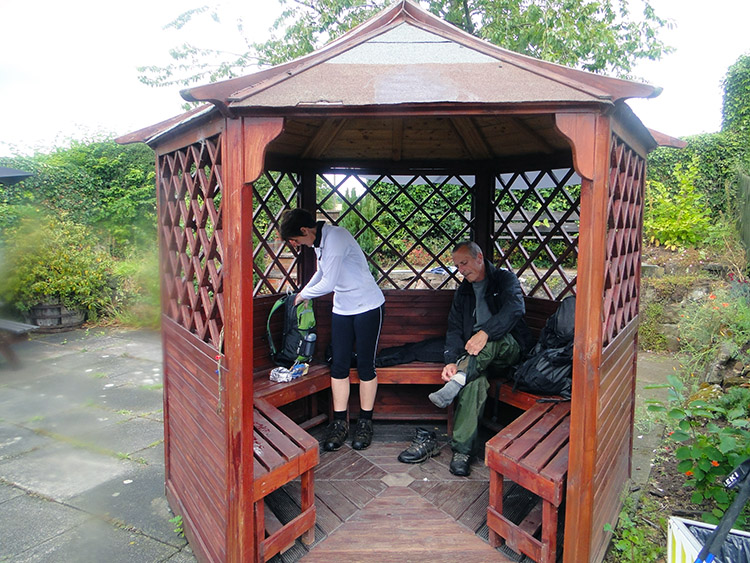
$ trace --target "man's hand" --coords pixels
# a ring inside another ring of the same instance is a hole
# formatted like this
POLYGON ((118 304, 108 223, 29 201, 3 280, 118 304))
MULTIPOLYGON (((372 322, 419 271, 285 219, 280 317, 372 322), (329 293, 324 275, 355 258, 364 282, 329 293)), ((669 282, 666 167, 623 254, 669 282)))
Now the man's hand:
POLYGON ((469 339, 466 344, 465 348, 467 352, 471 355, 475 356, 479 354, 483 349, 487 343, 489 338, 488 334, 482 330, 480 330, 469 339))
POLYGON ((441 375, 442 380, 448 382, 456 374, 457 370, 457 364, 453 363, 445 365, 443 369, 441 375))

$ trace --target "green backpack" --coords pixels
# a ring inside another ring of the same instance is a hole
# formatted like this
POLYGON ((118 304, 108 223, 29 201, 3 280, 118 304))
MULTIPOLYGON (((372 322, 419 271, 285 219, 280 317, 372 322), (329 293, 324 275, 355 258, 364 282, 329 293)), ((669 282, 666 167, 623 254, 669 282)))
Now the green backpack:
POLYGON ((316 337, 315 329, 316 323, 311 300, 306 300, 298 305, 294 304, 296 293, 284 295, 274 303, 269 314, 267 322, 267 333, 271 356, 278 366, 289 367, 298 362, 309 362, 314 350, 314 344, 316 337), (271 320, 274 314, 280 310, 284 311, 283 329, 280 349, 275 348, 271 331, 271 320))

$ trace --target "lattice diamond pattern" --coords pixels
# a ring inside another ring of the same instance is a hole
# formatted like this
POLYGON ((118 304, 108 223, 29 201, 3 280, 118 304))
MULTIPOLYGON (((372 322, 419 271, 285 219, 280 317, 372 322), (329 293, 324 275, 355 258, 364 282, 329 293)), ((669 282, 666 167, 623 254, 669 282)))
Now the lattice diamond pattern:
POLYGON ((278 235, 279 222, 282 212, 287 209, 296 207, 300 193, 300 180, 297 174, 275 172, 267 172, 253 184, 253 233, 254 295, 298 290, 297 276, 299 260, 298 251, 283 242, 278 235))
POLYGON ((223 246, 221 199, 222 186, 221 169, 221 142, 218 136, 159 157, 159 224, 164 261, 165 302, 163 308, 166 315, 220 350, 224 315, 222 262, 223 246))
POLYGON ((324 194, 318 203, 318 212, 331 223, 347 227, 353 234, 364 251, 379 285, 384 288, 423 289, 439 289, 454 286, 457 279, 451 267, 451 250, 457 242, 470 237, 472 222, 470 213, 474 189, 473 177, 412 175, 406 176, 389 175, 365 176, 347 172, 321 176, 325 189, 319 189, 319 194, 324 194))
POLYGON ((541 293, 545 298, 557 300, 575 292, 578 245, 578 235, 580 196, 580 180, 573 169, 502 174, 496 177, 496 187, 493 199, 494 223, 492 242, 500 264, 516 273, 522 280, 525 293, 530 296, 536 296, 541 293))
POLYGON ((642 226, 643 199, 645 176, 645 160, 626 145, 618 137, 613 136, 610 166, 605 278, 604 306, 603 347, 609 344, 620 331, 631 322, 638 313, 639 295, 640 263, 642 246, 641 230, 642 226))

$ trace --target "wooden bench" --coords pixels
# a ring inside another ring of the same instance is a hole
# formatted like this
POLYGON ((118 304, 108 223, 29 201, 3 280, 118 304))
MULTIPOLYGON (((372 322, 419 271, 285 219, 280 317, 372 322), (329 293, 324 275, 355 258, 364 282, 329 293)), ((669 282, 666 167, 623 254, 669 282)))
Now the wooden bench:
POLYGON ((568 464, 570 409, 570 402, 548 403, 537 402, 486 444, 485 462, 490 471, 489 505, 487 515, 490 545, 497 548, 503 540, 513 550, 524 554, 538 563, 555 563, 557 551, 558 515, 564 500, 568 464), (521 522, 515 523, 503 515, 503 481, 506 477, 539 497, 539 501, 521 522))
POLYGON ((14 369, 20 367, 20 362, 17 355, 12 348, 12 345, 28 338, 29 333, 38 329, 38 326, 18 322, 4 319, 0 319, 0 352, 6 359, 9 365, 14 369))
POLYGON ((254 399, 254 428, 253 441, 254 463, 254 482, 253 501, 256 529, 257 560, 262 563, 291 546, 300 535, 302 542, 309 545, 314 542, 314 531, 316 512, 314 501, 314 469, 319 460, 318 442, 275 407, 263 399, 254 399), (301 513, 286 524, 281 524, 270 511, 265 511, 265 497, 272 492, 298 477, 301 479, 301 513))
MULTIPOLYGON (((330 387, 330 367, 322 360, 330 338, 332 297, 328 296, 315 300, 318 341, 315 358, 307 375, 289 383, 274 383, 269 380, 269 372, 275 365, 270 357, 266 331, 266 323, 270 310, 278 295, 255 297, 254 304, 254 334, 263 336, 254 339, 254 396, 265 399, 274 406, 282 406, 304 398, 310 398, 307 407, 308 419, 302 426, 307 428, 322 421, 327 416, 319 413, 315 394, 330 387)), ((384 321, 378 350, 444 336, 447 328, 447 320, 454 293, 451 289, 444 291, 422 290, 387 290, 384 321)), ((446 420, 450 429, 453 409, 439 409, 427 400, 430 389, 419 393, 420 397, 409 401, 399 392, 388 395, 386 388, 380 387, 375 419, 414 420, 446 420)), ((377 368, 379 385, 427 385, 437 388, 445 383, 440 379, 443 363, 412 362, 407 364, 377 368)), ((513 389, 513 385, 503 380, 491 380, 490 397, 495 397, 502 402, 526 410, 538 400, 539 396, 513 389)), ((537 335, 557 306, 557 302, 527 297, 526 302, 526 321, 533 333, 537 335)), ((280 335, 282 326, 281 314, 277 314, 271 325, 273 335, 280 335)), ((356 368, 350 371, 350 381, 355 384, 359 383, 356 368)), ((356 407, 357 401, 353 396, 352 403, 356 407)), ((281 336, 275 336, 277 344, 281 336)))

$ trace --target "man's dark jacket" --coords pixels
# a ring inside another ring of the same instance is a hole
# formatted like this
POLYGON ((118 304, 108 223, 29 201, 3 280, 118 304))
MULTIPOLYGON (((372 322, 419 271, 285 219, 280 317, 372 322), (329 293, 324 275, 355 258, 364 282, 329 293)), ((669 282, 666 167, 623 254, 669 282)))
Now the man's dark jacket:
MULTIPOLYGON (((531 348, 532 338, 524 319, 525 307, 524 297, 518 279, 514 273, 504 269, 495 268, 489 261, 484 259, 486 280, 485 297, 491 316, 480 329, 488 333, 490 341, 498 340, 509 332, 521 346, 522 357, 531 348)), ((446 364, 455 363, 459 357, 465 354, 465 345, 474 333, 475 315, 475 295, 471 283, 465 279, 456 290, 448 319, 444 358, 446 364)))

